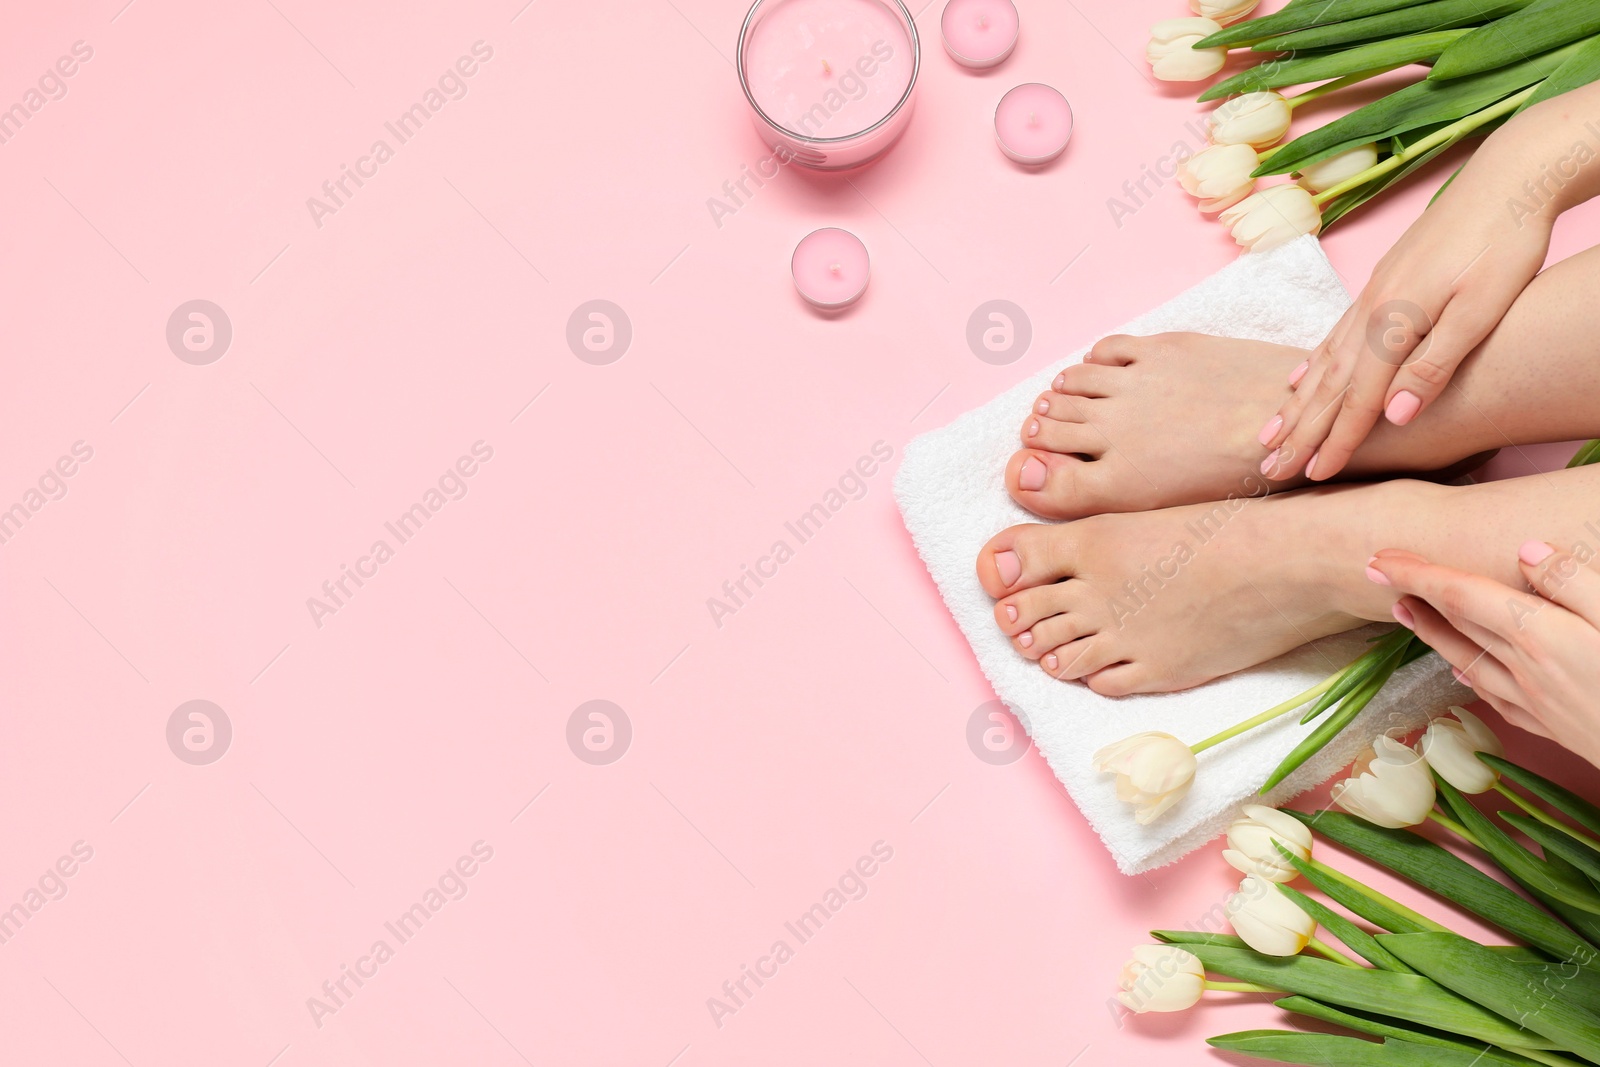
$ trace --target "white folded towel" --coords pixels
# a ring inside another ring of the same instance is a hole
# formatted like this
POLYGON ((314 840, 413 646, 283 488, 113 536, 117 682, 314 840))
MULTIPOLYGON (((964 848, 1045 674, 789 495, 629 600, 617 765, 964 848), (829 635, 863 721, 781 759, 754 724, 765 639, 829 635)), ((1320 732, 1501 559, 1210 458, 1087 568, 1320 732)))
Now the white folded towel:
MULTIPOLYGON (((975 579, 975 556, 990 537, 1010 525, 1041 521, 1011 500, 1002 483, 1006 461, 1019 446, 1018 427, 1031 404, 1066 364, 1080 361, 1087 347, 1068 357, 1051 356, 1048 363, 1000 397, 909 443, 895 485, 896 498, 913 541, 998 696, 1010 707, 1124 872, 1132 875, 1172 862, 1224 831, 1244 803, 1256 802, 1259 785, 1308 730, 1295 714, 1203 753, 1193 789, 1182 802, 1147 826, 1136 825, 1129 807, 1115 797, 1112 777, 1095 772, 1090 756, 1102 746, 1140 731, 1165 731, 1193 743, 1305 690, 1362 653, 1379 626, 1329 638, 1261 666, 1184 693, 1105 698, 1078 684, 1057 681, 1016 653, 992 620, 992 601, 975 579)), ((1306 237, 1268 253, 1244 255, 1200 284, 1117 331, 1136 335, 1188 331, 1311 347, 1321 340, 1350 301, 1315 237, 1306 237)), ((1413 728, 1451 703, 1472 699, 1432 654, 1401 670, 1355 724, 1275 790, 1265 801, 1277 805, 1327 779, 1346 765, 1377 732, 1413 728)))

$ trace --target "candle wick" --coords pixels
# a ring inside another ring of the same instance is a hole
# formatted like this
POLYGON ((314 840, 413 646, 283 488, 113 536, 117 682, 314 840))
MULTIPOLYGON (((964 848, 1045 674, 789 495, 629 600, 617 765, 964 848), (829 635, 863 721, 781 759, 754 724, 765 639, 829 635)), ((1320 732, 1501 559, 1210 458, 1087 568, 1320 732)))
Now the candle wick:
POLYGON ((827 76, 831 75, 832 70, 830 65, 825 58, 822 62, 822 67, 824 75, 827 76))
POLYGON ((989 17, 986 12, 979 15, 979 27, 983 29, 987 29, 989 25, 989 17))
POLYGON ((840 274, 842 269, 841 264, 837 263, 830 264, 830 272, 834 274, 840 274))
POLYGON ((1037 111, 1030 112, 1029 123, 1030 126, 1038 126, 1037 111))

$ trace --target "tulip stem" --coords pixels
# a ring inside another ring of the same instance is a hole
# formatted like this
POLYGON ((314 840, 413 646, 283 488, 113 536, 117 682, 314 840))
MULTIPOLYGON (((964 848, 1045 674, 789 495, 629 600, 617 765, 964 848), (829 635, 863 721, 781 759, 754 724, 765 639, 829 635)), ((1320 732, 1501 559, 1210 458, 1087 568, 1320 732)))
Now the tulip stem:
POLYGON ((1321 696, 1340 679, 1336 673, 1310 689, 1262 713, 1189 747, 1191 752, 1197 755, 1207 749, 1298 709, 1321 696))
POLYGON ((1505 785, 1503 781, 1497 781, 1494 787, 1497 792, 1509 799, 1531 817, 1544 824, 1563 833, 1577 841, 1600 853, 1600 841, 1567 825, 1525 799, 1505 785))
POLYGON ((1369 899, 1427 929, 1434 932, 1450 932, 1448 928, 1407 907, 1395 900, 1345 874, 1341 871, 1313 858, 1306 862, 1319 873, 1349 888, 1361 893, 1369 899))
POLYGON ((1428 818, 1432 820, 1470 844, 1481 849, 1482 844, 1465 826, 1437 810, 1429 811, 1428 818))
POLYGON ((1313 196, 1313 201, 1320 206, 1330 200, 1375 179, 1436 148, 1459 139, 1475 129, 1516 109, 1538 89, 1541 83, 1537 83, 1491 106, 1460 119, 1411 144, 1368 169, 1313 196))
POLYGON ((1309 940, 1307 947, 1312 951, 1336 963, 1359 968, 1363 966, 1347 955, 1314 937, 1309 940))
POLYGON ((1549 1067, 1576 1067, 1579 1061, 1554 1053, 1517 1046, 1506 1045, 1502 1047, 1508 1051, 1539 1063, 1549 1065, 1549 1067))
POLYGON ((1290 97, 1285 98, 1291 110, 1304 103, 1310 102, 1331 93, 1384 73, 1397 69, 1397 66, 1387 66, 1350 74, 1328 82, 1290 97))
POLYGON ((1285 991, 1252 983, 1242 982, 1221 982, 1209 980, 1205 980, 1203 984, 1205 989, 1209 991, 1239 992, 1248 993, 1266 993, 1280 995, 1285 991))

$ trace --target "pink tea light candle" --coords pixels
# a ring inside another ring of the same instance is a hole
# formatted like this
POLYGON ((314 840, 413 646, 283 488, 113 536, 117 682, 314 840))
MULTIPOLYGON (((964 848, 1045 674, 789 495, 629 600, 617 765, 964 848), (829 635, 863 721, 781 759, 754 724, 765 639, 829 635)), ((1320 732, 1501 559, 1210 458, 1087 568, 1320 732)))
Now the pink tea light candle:
POLYGON ((919 65, 919 44, 914 20, 901 0, 757 0, 745 19, 738 46, 738 74, 759 133, 784 163, 792 161, 822 170, 861 166, 881 156, 900 138, 910 120, 919 65))
POLYGON ((792 260, 792 274, 797 290, 811 305, 824 310, 838 310, 854 304, 864 292, 870 276, 870 261, 865 245, 855 234, 836 228, 821 228, 807 235, 795 248, 792 260))
POLYGON ((1017 42, 1019 27, 1019 17, 1012 0, 949 0, 942 13, 941 22, 942 37, 947 51, 959 64, 974 69, 984 69, 996 66, 1010 56, 1017 42))
POLYGON ((1072 133, 1073 119, 1071 108, 1063 95, 1052 87, 1037 83, 1028 83, 1013 88, 1001 99, 995 114, 996 137, 1000 148, 1011 159, 1024 165, 1041 165, 1057 158, 1065 149, 1072 133))

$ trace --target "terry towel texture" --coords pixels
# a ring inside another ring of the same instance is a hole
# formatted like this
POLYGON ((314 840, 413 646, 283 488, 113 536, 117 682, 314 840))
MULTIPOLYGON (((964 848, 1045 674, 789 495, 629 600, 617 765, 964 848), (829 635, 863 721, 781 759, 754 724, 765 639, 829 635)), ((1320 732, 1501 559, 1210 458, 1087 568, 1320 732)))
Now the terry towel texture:
MULTIPOLYGON (((1034 397, 1046 390, 1062 366, 1080 361, 1087 348, 1070 355, 1050 355, 1038 371, 990 402, 909 443, 895 485, 897 501, 913 541, 996 693, 1013 711, 1125 874, 1136 874, 1174 861, 1222 832, 1270 772, 1307 732, 1295 714, 1203 753, 1190 795, 1148 827, 1136 825, 1129 807, 1116 799, 1111 776, 1095 773, 1089 759, 1098 748, 1135 732, 1155 730, 1196 742, 1303 691, 1362 653, 1379 626, 1329 638, 1253 669, 1184 693, 1105 699, 1079 684, 1059 682, 1017 654, 993 622, 992 603, 973 573, 977 553, 991 536, 1010 525, 1041 521, 1010 500, 1002 481, 1006 461, 1019 446, 1018 428, 1034 397)), ((1187 331, 1312 347, 1323 338, 1350 300, 1314 237, 1306 237, 1266 254, 1246 254, 1180 296, 1115 332, 1139 335, 1187 331)), ((1266 802, 1279 804, 1339 772, 1378 731, 1420 725, 1428 715, 1471 698, 1436 656, 1428 656, 1400 671, 1360 720, 1275 790, 1266 802)))

